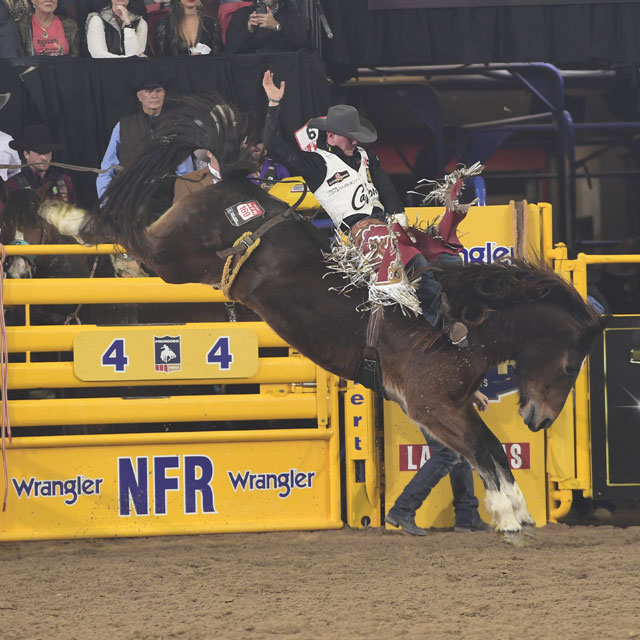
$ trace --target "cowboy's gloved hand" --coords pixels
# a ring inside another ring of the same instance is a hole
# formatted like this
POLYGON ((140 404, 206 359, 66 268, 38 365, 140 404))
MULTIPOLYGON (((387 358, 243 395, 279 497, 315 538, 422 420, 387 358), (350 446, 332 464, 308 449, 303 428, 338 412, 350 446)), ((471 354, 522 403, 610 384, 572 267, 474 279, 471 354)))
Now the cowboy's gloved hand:
POLYGON ((392 221, 397 223, 405 230, 409 228, 409 222, 407 216, 404 212, 399 212, 401 213, 396 213, 391 216, 392 221))

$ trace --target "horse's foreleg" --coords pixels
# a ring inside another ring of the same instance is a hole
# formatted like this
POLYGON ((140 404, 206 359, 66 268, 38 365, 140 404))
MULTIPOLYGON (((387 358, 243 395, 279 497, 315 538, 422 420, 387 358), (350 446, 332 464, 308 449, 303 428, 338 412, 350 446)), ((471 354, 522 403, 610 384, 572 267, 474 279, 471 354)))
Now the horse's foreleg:
POLYGON ((535 526, 535 522, 528 509, 523 493, 514 478, 508 463, 508 459, 500 442, 489 429, 475 409, 470 404, 465 410, 465 415, 468 421, 471 436, 470 440, 476 450, 474 457, 476 467, 484 482, 486 491, 486 504, 493 517, 498 531, 521 531, 521 525, 535 526))
POLYGON ((454 407, 440 406, 438 412, 430 412, 427 417, 410 412, 410 417, 441 442, 467 459, 478 472, 484 483, 486 492, 486 505, 491 515, 493 524, 498 532, 511 533, 521 532, 523 524, 535 524, 528 510, 524 497, 510 470, 507 457, 500 442, 487 427, 470 402, 462 411, 454 407))

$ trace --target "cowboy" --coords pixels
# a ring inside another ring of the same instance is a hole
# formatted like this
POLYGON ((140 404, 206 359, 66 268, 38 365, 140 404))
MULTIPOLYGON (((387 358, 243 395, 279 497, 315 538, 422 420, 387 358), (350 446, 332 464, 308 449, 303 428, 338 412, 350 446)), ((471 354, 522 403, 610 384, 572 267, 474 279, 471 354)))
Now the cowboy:
POLYGON ((7 181, 6 188, 9 193, 25 188, 34 190, 41 200, 53 199, 62 200, 71 204, 78 204, 72 178, 51 165, 53 151, 59 149, 60 145, 53 141, 46 127, 41 125, 31 125, 26 128, 22 137, 10 142, 9 146, 22 154, 28 166, 7 181))
MULTIPOLYGON (((408 223, 401 200, 374 151, 359 145, 373 143, 377 138, 376 128, 367 120, 360 117, 356 108, 348 105, 336 105, 329 108, 327 116, 311 119, 306 127, 318 130, 317 139, 305 149, 297 149, 283 140, 279 120, 279 106, 285 91, 285 82, 275 85, 272 71, 266 71, 263 80, 263 86, 269 101, 263 139, 266 148, 295 174, 302 175, 308 186, 336 226, 349 234, 356 224, 370 217, 384 220, 389 213, 402 228, 408 228, 408 223)), ((422 314, 432 327, 446 328, 452 343, 463 346, 468 332, 462 323, 450 323, 447 318, 448 306, 440 285, 435 279, 423 254, 411 245, 409 237, 402 251, 405 270, 422 272, 416 293, 421 304, 422 314)))
MULTIPOLYGON (((144 142, 152 137, 156 119, 163 111, 168 82, 158 70, 154 68, 144 70, 134 79, 133 86, 141 108, 136 114, 124 117, 114 126, 109 143, 101 164, 101 169, 105 172, 98 175, 96 182, 98 197, 102 197, 110 182, 115 177, 117 164, 125 167, 131 164, 144 142)), ((176 169, 178 176, 194 171, 193 161, 189 155, 176 169)))

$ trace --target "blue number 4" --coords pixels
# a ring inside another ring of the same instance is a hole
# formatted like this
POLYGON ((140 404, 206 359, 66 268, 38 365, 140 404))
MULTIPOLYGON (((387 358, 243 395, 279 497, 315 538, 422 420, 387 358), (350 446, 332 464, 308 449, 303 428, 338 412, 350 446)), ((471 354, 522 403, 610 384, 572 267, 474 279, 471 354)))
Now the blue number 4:
POLYGON ((221 370, 229 370, 233 361, 233 355, 230 351, 229 337, 224 336, 218 338, 207 354, 206 361, 209 364, 217 364, 221 370))
POLYGON ((113 366, 116 373, 117 372, 124 372, 129 363, 129 358, 125 353, 125 339, 119 338, 114 340, 101 356, 101 364, 104 366, 113 366))

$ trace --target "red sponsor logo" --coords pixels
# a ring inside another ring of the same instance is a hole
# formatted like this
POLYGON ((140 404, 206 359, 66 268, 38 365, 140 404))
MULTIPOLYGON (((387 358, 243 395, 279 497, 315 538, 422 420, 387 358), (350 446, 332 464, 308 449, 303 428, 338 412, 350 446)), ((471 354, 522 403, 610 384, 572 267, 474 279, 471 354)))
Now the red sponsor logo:
POLYGON ((246 221, 263 214, 264 210, 257 201, 252 201, 243 203, 237 205, 237 212, 242 220, 246 221))
MULTIPOLYGON (((429 446, 425 444, 401 444, 399 447, 399 467, 400 471, 417 471, 431 456, 431 451, 429 446)), ((508 458, 511 470, 530 469, 530 443, 526 442, 501 444, 508 458)))

